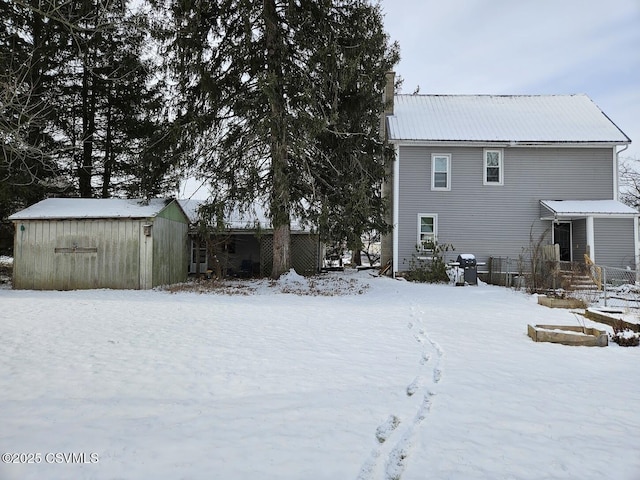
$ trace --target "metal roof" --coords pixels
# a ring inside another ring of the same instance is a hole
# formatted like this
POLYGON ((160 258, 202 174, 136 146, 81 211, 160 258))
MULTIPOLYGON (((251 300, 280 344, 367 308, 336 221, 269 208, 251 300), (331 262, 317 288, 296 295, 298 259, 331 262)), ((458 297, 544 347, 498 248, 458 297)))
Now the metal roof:
MULTIPOLYGON (((273 228, 265 207, 264 202, 256 201, 250 206, 245 208, 240 208, 236 205, 231 211, 225 213, 224 224, 226 228, 233 230, 243 230, 252 231, 259 228, 268 230, 273 228)), ((191 222, 195 224, 200 220, 199 215, 199 207, 206 202, 205 200, 191 199, 180 199, 179 203, 188 216, 191 222)), ((294 217, 291 220, 291 232, 305 232, 309 230, 309 227, 304 225, 302 221, 294 217)))
POLYGON ((627 144, 632 142, 600 109, 586 94, 570 95, 394 95, 394 114, 387 117, 389 137, 390 141, 466 142, 496 142, 530 144, 561 143, 584 143, 627 144))
POLYGON ((638 216, 640 213, 633 208, 618 201, 614 200, 540 200, 541 205, 546 208, 555 216, 564 218, 569 217, 581 218, 589 216, 638 216))
POLYGON ((51 219, 81 219, 114 218, 147 218, 154 217, 168 205, 172 200, 162 199, 151 199, 147 202, 139 199, 119 199, 115 198, 101 199, 73 198, 48 198, 10 216, 8 220, 51 219))

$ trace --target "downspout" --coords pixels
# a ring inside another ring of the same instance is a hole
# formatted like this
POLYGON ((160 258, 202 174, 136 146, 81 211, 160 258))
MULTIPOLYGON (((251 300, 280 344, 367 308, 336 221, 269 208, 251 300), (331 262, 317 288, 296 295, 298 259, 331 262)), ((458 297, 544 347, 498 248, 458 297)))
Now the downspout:
POLYGON ((393 240, 392 243, 393 247, 392 268, 392 277, 395 278, 398 270, 398 240, 399 234, 398 230, 399 218, 399 171, 400 167, 399 163, 400 159, 399 154, 399 147, 396 143, 394 146, 394 153, 395 157, 393 167, 394 171, 393 176, 393 202, 392 231, 393 240))

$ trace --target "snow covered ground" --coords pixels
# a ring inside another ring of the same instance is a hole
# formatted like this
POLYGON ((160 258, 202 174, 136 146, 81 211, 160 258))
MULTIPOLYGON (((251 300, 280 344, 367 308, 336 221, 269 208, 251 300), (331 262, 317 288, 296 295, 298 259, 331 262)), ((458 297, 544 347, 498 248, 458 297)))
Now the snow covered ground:
POLYGON ((482 285, 475 287, 415 284, 358 273, 331 274, 313 283, 291 274, 278 283, 255 282, 219 293, 109 290, 54 292, 0 290, 0 452, 33 454, 29 457, 3 456, 3 460, 33 460, 30 464, 0 464, 0 479, 356 479, 640 479, 640 348, 567 346, 534 342, 526 335, 527 323, 600 326, 570 312, 538 306, 533 297, 501 287, 482 285), (285 292, 309 291, 310 296, 285 292))

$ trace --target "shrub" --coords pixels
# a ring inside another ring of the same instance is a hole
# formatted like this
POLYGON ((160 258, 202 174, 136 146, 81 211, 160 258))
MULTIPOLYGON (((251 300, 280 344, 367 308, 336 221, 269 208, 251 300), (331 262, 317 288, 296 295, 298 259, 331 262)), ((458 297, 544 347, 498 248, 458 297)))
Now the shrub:
POLYGON ((640 343, 640 334, 632 331, 628 328, 624 326, 622 322, 614 322, 613 329, 615 334, 611 335, 611 340, 619 345, 625 347, 638 346, 640 343))
POLYGON ((450 244, 439 244, 435 241, 429 250, 424 251, 420 250, 419 246, 416 246, 416 251, 409 262, 409 271, 405 274, 405 278, 410 281, 428 283, 448 283, 450 279, 447 273, 447 265, 444 259, 444 254, 449 251, 455 251, 454 247, 450 244))

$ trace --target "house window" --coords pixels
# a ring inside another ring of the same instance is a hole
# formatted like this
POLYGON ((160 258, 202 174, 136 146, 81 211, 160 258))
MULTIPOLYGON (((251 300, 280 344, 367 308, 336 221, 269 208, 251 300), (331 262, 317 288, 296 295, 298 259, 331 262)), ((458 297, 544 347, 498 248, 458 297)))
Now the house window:
POLYGON ((192 263, 206 263, 207 253, 206 244, 202 244, 198 245, 195 241, 192 241, 192 263))
POLYGON ((431 183, 431 190, 450 190, 450 178, 451 156, 450 154, 432 154, 431 183))
POLYGON ((484 170, 483 183, 486 185, 503 185, 503 151, 498 149, 484 149, 484 170))
POLYGON ((434 249, 437 238, 437 215, 429 214, 418 214, 418 246, 421 251, 430 251, 434 249))

